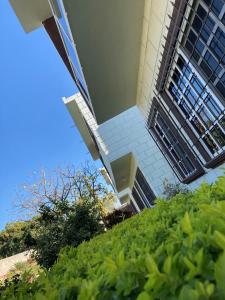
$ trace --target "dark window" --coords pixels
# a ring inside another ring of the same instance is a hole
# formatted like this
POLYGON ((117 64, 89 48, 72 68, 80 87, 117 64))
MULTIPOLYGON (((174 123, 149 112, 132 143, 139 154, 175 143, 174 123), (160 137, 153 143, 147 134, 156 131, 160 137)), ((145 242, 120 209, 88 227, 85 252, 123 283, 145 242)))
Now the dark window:
POLYGON ((222 0, 203 0, 207 5, 215 14, 216 16, 220 16, 219 15, 222 9, 223 5, 224 4, 222 0))
POLYGON ((139 168, 138 167, 136 172, 134 184, 132 191, 132 194, 140 210, 144 209, 146 207, 151 207, 154 205, 155 195, 148 183, 143 174, 139 168))
POLYGON ((154 199, 156 198, 155 195, 152 190, 140 169, 138 167, 136 174, 135 180, 137 184, 140 188, 144 196, 148 203, 147 202, 147 206, 151 205, 150 206, 154 205, 154 199))
POLYGON ((140 210, 142 210, 146 207, 145 206, 140 196, 135 188, 133 188, 132 191, 132 195, 136 203, 140 210))
POLYGON ((198 174, 202 172, 202 169, 200 165, 196 160, 184 141, 172 124, 169 120, 162 108, 157 104, 152 107, 149 118, 148 125, 150 132, 152 132, 157 142, 160 146, 168 160, 178 176, 179 179, 184 182, 188 182, 190 178, 194 178, 198 174))

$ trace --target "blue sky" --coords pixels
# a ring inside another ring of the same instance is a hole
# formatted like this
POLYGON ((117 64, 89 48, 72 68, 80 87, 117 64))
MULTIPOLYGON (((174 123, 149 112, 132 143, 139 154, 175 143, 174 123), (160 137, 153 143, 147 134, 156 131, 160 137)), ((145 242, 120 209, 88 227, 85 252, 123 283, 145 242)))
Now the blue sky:
POLYGON ((0 26, 1 30, 0 39, 0 134, 1 141, 0 146, 0 229, 12 219, 11 210, 17 187, 28 179, 33 172, 44 168, 51 170, 69 163, 78 164, 85 160, 91 160, 90 155, 71 119, 61 99, 64 96, 70 96, 77 91, 71 78, 47 34, 42 28, 28 34, 24 32, 7 0, 1 0, 0 7, 0 26))

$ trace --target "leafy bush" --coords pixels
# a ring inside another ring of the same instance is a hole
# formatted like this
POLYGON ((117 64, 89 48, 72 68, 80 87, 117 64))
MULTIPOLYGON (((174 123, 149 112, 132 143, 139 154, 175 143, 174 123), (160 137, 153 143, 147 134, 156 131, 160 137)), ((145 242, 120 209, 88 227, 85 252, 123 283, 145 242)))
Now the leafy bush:
POLYGON ((81 300, 96 299, 100 300, 115 299, 128 299, 149 300, 154 299, 171 300, 175 299, 186 300, 215 299, 225 299, 225 177, 220 177, 214 185, 203 184, 195 193, 179 194, 169 201, 157 200, 156 206, 152 209, 147 209, 140 214, 134 216, 115 226, 104 234, 99 235, 88 242, 84 242, 76 248, 67 248, 62 252, 58 261, 49 272, 42 274, 35 283, 18 288, 14 294, 11 289, 10 297, 7 289, 2 295, 2 299, 41 299, 77 299, 81 300))
POLYGON ((169 183, 168 180, 166 180, 163 182, 164 192, 163 190, 163 195, 166 199, 170 199, 180 193, 183 194, 185 194, 189 192, 188 188, 184 185, 179 183, 169 183))
POLYGON ((115 209, 114 211, 106 215, 103 220, 104 224, 107 229, 110 229, 115 225, 123 221, 128 218, 130 218, 133 214, 133 212, 128 210, 120 211, 122 210, 115 209))
POLYGON ((77 246, 84 241, 89 240, 96 235, 103 232, 104 226, 100 223, 101 217, 100 219, 99 211, 93 203, 84 200, 77 203, 65 203, 62 209, 62 202, 56 203, 54 205, 50 210, 48 206, 43 206, 41 214, 38 221, 39 228, 36 235, 36 244, 34 248, 34 258, 42 267, 49 268, 52 266, 57 259, 60 251, 63 247, 70 246, 76 247, 77 246))

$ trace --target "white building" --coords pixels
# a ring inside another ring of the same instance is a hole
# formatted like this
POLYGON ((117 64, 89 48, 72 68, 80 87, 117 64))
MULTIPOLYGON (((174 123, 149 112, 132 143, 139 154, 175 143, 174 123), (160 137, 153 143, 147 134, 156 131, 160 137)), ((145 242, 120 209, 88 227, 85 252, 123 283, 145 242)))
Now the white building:
POLYGON ((172 183, 179 182, 188 185, 191 190, 196 187, 203 181, 213 182, 223 171, 225 156, 225 5, 224 0, 58 0, 10 0, 13 7, 25 30, 29 32, 43 25, 79 88, 80 93, 63 100, 65 103, 87 146, 94 159, 101 159, 122 202, 130 201, 137 211, 153 205, 155 196, 160 196, 163 191, 163 183, 165 179, 172 183))

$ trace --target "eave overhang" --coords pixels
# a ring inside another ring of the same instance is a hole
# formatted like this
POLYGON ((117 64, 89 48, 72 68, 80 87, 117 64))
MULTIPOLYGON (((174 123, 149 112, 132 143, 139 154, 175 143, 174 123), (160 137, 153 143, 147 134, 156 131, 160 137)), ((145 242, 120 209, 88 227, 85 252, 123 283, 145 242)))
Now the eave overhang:
POLYGON ((111 1, 99 0, 64 0, 64 5, 85 77, 97 121, 100 124, 122 112, 136 104, 137 89, 142 37, 144 9, 145 0, 115 0, 111 1))
POLYGON ((136 163, 135 164, 135 159, 132 153, 129 153, 119 158, 115 160, 114 160, 110 163, 114 179, 114 182, 118 193, 120 193, 126 189, 127 189, 131 188, 132 178, 134 168, 136 163))
POLYGON ((30 32, 43 25, 41 23, 52 16, 52 14, 48 0, 9 0, 11 5, 13 8, 21 24, 26 32, 30 32))
POLYGON ((76 102, 76 95, 73 96, 68 98, 64 98, 63 100, 72 118, 82 137, 93 159, 95 160, 99 159, 99 152, 97 148, 96 143, 91 135, 81 111, 80 110, 76 102))

